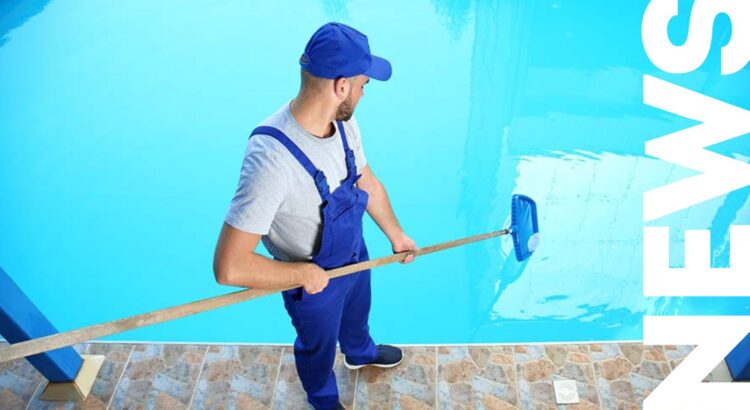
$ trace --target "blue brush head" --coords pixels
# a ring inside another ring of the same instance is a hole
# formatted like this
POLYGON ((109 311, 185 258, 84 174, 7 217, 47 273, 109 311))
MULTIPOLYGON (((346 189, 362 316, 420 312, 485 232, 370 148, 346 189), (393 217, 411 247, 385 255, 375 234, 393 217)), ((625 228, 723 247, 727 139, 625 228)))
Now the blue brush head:
POLYGON ((524 195, 517 194, 512 195, 511 214, 511 225, 510 229, 514 245, 515 254, 518 261, 523 261, 529 258, 536 249, 539 243, 539 233, 536 204, 532 199, 524 195))

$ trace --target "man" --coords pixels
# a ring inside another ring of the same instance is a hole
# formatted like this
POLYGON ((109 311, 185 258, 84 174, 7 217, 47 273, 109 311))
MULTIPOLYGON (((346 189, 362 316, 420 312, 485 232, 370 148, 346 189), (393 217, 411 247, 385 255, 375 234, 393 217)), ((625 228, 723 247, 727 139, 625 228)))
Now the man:
MULTIPOLYGON (((366 270, 331 280, 325 270, 367 260, 369 256, 362 234, 362 217, 366 210, 390 241, 394 252, 413 250, 416 246, 399 225, 384 188, 366 163, 358 126, 353 113, 370 78, 384 81, 391 77, 391 67, 388 61, 370 54, 367 36, 341 23, 328 23, 314 33, 301 56, 301 87, 296 97, 265 120, 253 132, 248 142, 238 187, 225 218, 215 252, 214 265, 216 279, 220 284, 267 289, 277 289, 294 286, 302 287, 282 292, 284 303, 297 334, 294 344, 295 364, 309 402, 317 409, 343 409, 339 401, 333 366, 338 341, 348 369, 356 369, 366 365, 394 367, 404 359, 401 350, 390 345, 375 345, 369 333, 368 318, 370 307, 370 271, 366 270), (273 260, 254 253, 257 243, 262 240, 273 260)), ((401 263, 410 263, 415 257, 409 253, 401 263)))

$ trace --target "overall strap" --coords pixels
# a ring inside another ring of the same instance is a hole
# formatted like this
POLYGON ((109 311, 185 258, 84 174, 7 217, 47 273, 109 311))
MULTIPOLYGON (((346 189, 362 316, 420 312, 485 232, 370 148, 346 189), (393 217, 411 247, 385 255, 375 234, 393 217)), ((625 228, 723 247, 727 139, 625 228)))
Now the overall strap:
POLYGON ((250 137, 258 134, 269 135, 284 145, 287 149, 297 160, 313 179, 322 200, 325 201, 330 194, 329 187, 325 176, 322 171, 318 170, 310 160, 283 132, 276 128, 268 126, 260 126, 253 130, 250 137))
POLYGON ((347 179, 355 175, 356 175, 356 166, 355 157, 353 152, 349 147, 346 135, 342 121, 337 121, 337 125, 342 137, 343 147, 345 155, 345 160, 348 174, 347 179))

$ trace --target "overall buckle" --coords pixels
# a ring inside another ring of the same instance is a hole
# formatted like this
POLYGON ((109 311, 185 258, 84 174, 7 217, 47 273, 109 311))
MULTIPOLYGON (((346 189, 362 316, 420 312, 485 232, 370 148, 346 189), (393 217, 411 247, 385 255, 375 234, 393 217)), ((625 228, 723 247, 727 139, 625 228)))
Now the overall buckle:
POLYGON ((318 170, 315 174, 314 179, 316 187, 320 194, 325 195, 329 194, 329 187, 325 176, 322 171, 318 170))
POLYGON ((353 168, 356 164, 355 160, 355 156, 352 150, 350 148, 346 153, 345 158, 346 164, 348 168, 353 168))

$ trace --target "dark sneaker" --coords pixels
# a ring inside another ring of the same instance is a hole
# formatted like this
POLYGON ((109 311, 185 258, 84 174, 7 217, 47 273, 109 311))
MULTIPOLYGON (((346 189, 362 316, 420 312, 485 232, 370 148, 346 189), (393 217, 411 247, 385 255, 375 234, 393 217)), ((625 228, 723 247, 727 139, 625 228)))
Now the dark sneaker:
POLYGON ((384 368, 390 368, 399 365, 403 360, 403 355, 401 349, 390 345, 380 344, 382 345, 377 345, 378 351, 378 355, 375 360, 369 363, 357 364, 350 362, 348 357, 345 357, 344 363, 347 368, 351 370, 355 370, 369 365, 372 366, 384 368))

